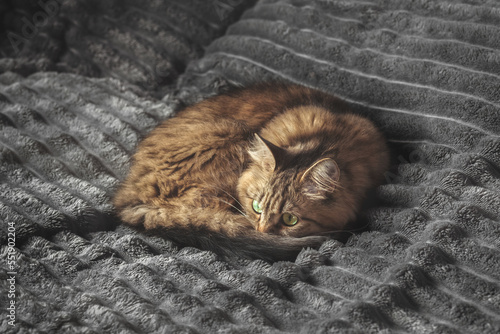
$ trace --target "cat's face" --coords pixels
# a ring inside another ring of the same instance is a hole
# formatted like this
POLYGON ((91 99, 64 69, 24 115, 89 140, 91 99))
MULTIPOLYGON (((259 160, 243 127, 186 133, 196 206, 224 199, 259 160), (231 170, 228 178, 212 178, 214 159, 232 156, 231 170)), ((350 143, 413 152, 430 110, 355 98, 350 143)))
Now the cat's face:
POLYGON ((256 230, 267 233, 296 237, 318 234, 341 230, 349 220, 353 218, 354 213, 346 209, 346 204, 342 197, 341 172, 333 157, 322 157, 311 162, 292 161, 297 159, 282 148, 277 147, 257 135, 253 145, 249 152, 253 162, 246 171, 242 173, 238 185, 238 193, 239 199, 247 216, 252 222, 256 230))

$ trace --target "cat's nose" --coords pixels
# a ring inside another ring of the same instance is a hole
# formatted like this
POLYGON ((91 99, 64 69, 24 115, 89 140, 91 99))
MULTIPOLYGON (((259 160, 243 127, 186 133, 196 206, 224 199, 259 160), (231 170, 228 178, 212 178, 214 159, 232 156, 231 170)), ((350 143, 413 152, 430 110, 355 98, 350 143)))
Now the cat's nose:
POLYGON ((272 234, 277 233, 275 219, 276 221, 276 215, 272 214, 270 214, 270 215, 260 220, 257 226, 257 230, 260 232, 264 233, 268 233, 272 234))
POLYGON ((266 227, 264 223, 259 223, 257 227, 257 231, 264 233, 268 232, 267 231, 266 227))
POLYGON ((257 229, 260 232, 270 234, 277 234, 276 228, 274 226, 270 225, 259 225, 257 229))
POLYGON ((264 233, 270 233, 271 226, 269 225, 267 221, 263 220, 262 220, 258 223, 257 227, 257 231, 264 233))

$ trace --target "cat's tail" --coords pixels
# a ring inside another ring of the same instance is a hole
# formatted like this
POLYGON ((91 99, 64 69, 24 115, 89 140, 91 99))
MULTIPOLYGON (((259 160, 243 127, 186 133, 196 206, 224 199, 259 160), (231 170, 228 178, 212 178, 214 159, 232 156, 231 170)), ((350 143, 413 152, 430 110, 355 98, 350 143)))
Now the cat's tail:
POLYGON ((143 232, 150 235, 160 236, 175 242, 182 246, 191 246, 206 250, 210 250, 220 255, 231 257, 235 256, 255 259, 257 258, 272 261, 277 261, 284 260, 293 261, 302 249, 307 248, 317 248, 329 238, 320 236, 311 236, 298 238, 281 236, 262 233, 254 230, 249 230, 243 233, 230 237, 223 233, 216 232, 204 226, 173 226, 171 227, 157 227, 143 232))
POLYGON ((312 236, 297 238, 268 234, 257 231, 250 225, 248 220, 242 216, 229 214, 221 212, 211 212, 207 216, 207 209, 194 208, 182 210, 179 206, 177 209, 153 206, 135 205, 136 206, 117 207, 120 218, 125 222, 137 228, 143 233, 172 240, 182 246, 191 246, 206 250, 210 250, 225 256, 238 256, 248 258, 258 258, 268 260, 294 260, 300 251, 304 248, 316 248, 329 238, 320 236, 312 236))

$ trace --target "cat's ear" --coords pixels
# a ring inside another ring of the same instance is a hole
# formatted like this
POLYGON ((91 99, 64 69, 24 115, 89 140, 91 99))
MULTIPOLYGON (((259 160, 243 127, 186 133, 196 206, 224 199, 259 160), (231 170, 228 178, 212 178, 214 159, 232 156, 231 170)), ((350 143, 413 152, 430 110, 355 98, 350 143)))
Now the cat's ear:
POLYGON ((253 161, 260 164, 264 169, 270 171, 274 171, 278 163, 284 154, 285 150, 275 145, 263 138, 257 134, 255 134, 255 139, 251 148, 249 151, 249 154, 253 161))
POLYGON ((316 162, 302 174, 300 181, 302 188, 304 194, 313 199, 324 199, 336 189, 339 184, 340 172, 338 165, 332 158, 325 158, 316 162))

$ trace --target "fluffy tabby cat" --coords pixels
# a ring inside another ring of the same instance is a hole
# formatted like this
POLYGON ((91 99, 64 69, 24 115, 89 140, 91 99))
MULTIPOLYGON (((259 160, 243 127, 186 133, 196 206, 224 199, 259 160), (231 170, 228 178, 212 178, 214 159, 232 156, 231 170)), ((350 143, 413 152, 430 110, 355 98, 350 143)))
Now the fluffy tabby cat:
POLYGON ((352 113, 336 98, 316 90, 296 85, 268 83, 234 91, 208 99, 183 110, 157 127, 139 146, 133 158, 130 174, 120 187, 114 199, 114 203, 121 219, 125 222, 165 236, 181 243, 231 254, 270 259, 291 259, 304 247, 315 247, 321 244, 329 233, 341 230, 354 220, 367 191, 380 183, 384 172, 388 166, 388 151, 382 135, 369 120, 352 113))

